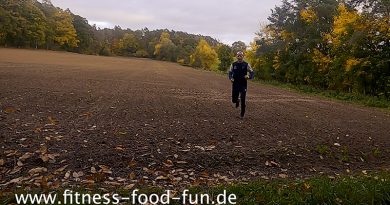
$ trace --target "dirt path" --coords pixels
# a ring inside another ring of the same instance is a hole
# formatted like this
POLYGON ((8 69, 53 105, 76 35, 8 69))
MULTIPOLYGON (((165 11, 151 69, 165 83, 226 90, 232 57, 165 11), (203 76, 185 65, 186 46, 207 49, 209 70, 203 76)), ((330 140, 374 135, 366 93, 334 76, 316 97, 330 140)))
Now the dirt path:
POLYGON ((89 56, 57 52, 0 49, 0 184, 4 184, 15 178, 22 177, 16 182, 25 183, 30 180, 39 184, 43 176, 47 176, 50 185, 59 181, 69 183, 90 183, 103 181, 107 184, 137 183, 168 185, 183 185, 205 183, 219 183, 233 179, 244 180, 249 178, 300 177, 323 174, 344 174, 348 171, 355 172, 386 169, 390 167, 390 114, 384 111, 310 97, 273 87, 249 83, 248 110, 245 120, 238 119, 239 110, 234 109, 230 102, 230 82, 223 76, 170 63, 150 60, 89 56), (30 170, 38 167, 48 168, 35 173, 30 170))

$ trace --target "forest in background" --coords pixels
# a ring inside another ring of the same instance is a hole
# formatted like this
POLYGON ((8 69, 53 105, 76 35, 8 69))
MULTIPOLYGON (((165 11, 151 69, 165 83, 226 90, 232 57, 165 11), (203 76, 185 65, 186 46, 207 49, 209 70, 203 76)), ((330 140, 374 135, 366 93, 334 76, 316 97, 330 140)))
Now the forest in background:
POLYGON ((326 90, 330 90, 376 96, 389 99, 390 93, 390 0, 354 0, 349 1, 327 0, 284 0, 281 6, 276 7, 268 19, 270 23, 262 28, 248 53, 248 58, 257 72, 259 78, 267 80, 274 80, 299 85, 309 85, 326 90))
MULTIPOLYGON (((53 5, 50 0, 43 0, 42 3, 35 0, 0 0, 0 45, 5 47, 28 48, 55 50, 62 50, 86 54, 110 56, 127 56, 158 59, 168 61, 177 62, 183 65, 188 65, 209 70, 226 70, 229 65, 233 60, 231 46, 224 45, 217 40, 211 37, 191 34, 184 32, 165 29, 151 30, 147 28, 139 30, 123 29, 119 26, 115 26, 113 29, 107 28, 97 28, 96 25, 90 25, 87 19, 73 13, 68 9, 64 10, 53 5), (223 63, 218 59, 227 59, 228 62, 223 63)), ((245 49, 245 44, 242 42, 237 42, 232 46, 242 46, 236 49, 245 49)))
MULTIPOLYGON (((281 5, 272 10, 268 25, 262 26, 246 52, 246 57, 256 72, 256 78, 269 81, 276 81, 298 85, 306 85, 321 89, 375 96, 386 99, 390 99, 390 0, 363 0, 351 1, 329 0, 283 0, 281 5)), ((64 10, 53 5, 50 0, 45 0, 41 3, 35 0, 0 0, 0 45, 6 47, 29 48, 56 50, 63 50, 85 54, 141 57, 176 62, 181 64, 204 69, 226 71, 233 59, 234 53, 239 50, 246 50, 247 46, 239 40, 231 45, 226 45, 211 37, 164 29, 156 30, 150 30, 146 28, 139 30, 123 29, 117 25, 112 29, 106 28, 102 29, 89 25, 87 19, 73 13, 68 9, 64 10)))

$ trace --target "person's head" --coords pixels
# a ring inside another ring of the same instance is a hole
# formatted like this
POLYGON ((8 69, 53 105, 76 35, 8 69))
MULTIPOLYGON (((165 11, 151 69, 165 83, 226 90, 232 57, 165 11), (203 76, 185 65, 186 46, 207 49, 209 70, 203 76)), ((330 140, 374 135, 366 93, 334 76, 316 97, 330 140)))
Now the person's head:
POLYGON ((244 58, 244 53, 242 51, 238 51, 236 54, 236 57, 239 62, 242 62, 244 58))

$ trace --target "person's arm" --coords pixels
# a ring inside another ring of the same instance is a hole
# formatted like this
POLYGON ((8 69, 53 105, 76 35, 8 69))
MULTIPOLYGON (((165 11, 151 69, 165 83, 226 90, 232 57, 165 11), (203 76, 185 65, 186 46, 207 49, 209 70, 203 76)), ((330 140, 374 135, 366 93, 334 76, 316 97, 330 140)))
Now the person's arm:
POLYGON ((233 74, 233 64, 230 65, 232 66, 230 66, 228 74, 229 80, 234 81, 233 74))
POLYGON ((254 71, 250 65, 248 63, 248 70, 250 74, 249 77, 249 79, 253 80, 254 78, 254 71))

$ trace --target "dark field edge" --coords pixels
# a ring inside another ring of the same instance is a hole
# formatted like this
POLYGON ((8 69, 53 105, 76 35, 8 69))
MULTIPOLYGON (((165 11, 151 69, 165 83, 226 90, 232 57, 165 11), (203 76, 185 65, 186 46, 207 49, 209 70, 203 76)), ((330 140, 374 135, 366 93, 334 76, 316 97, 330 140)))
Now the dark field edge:
MULTIPOLYGON (((290 91, 294 91, 298 93, 305 94, 311 96, 322 97, 320 98, 331 100, 335 100, 340 102, 344 102, 357 105, 361 105, 366 107, 370 107, 379 108, 384 111, 390 111, 390 101, 384 96, 371 96, 354 93, 348 93, 339 91, 331 90, 326 90, 318 88, 308 85, 296 85, 289 83, 285 83, 278 81, 274 80, 268 81, 255 78, 253 81, 254 83, 269 86, 275 87, 290 91)), ((215 71, 218 75, 222 75, 227 77, 227 73, 220 71, 215 71)))

